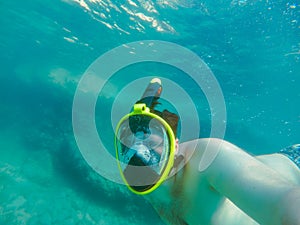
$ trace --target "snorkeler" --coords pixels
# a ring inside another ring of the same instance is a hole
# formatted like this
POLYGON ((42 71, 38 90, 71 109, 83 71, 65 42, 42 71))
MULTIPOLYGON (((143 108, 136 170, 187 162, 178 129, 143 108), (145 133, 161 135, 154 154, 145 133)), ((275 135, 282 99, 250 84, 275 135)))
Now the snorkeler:
POLYGON ((153 79, 146 90, 141 100, 135 104, 131 113, 122 118, 118 125, 115 140, 117 157, 122 178, 132 192, 142 195, 150 202, 165 223, 175 225, 187 224, 192 225, 196 224, 245 225, 252 224, 275 225, 279 224, 292 225, 300 225, 300 216, 299 212, 300 202, 300 145, 295 145, 287 148, 278 153, 268 155, 252 156, 236 146, 223 140, 211 138, 192 140, 178 145, 177 133, 178 116, 166 110, 162 112, 155 110, 155 106, 158 102, 161 91, 161 83, 159 79, 153 79), (199 162, 204 158, 204 152, 216 150, 214 149, 219 148, 219 152, 208 168, 199 171, 199 162))

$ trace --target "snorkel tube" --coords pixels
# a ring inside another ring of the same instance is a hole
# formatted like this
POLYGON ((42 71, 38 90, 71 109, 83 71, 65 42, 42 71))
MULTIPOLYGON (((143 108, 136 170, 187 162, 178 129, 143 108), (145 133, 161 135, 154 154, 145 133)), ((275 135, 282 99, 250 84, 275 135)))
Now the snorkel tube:
POLYGON ((146 89, 141 99, 141 100, 148 108, 152 108, 155 101, 156 100, 160 97, 162 90, 161 80, 158 78, 153 78, 150 82, 146 89))
POLYGON ((123 117, 119 122, 116 128, 115 143, 116 153, 116 157, 121 176, 124 182, 131 191, 136 194, 142 195, 150 193, 160 186, 163 181, 167 178, 173 166, 175 153, 175 135, 170 125, 160 116, 153 112, 153 106, 155 102, 160 96, 162 88, 160 79, 156 78, 151 80, 142 97, 134 106, 133 111, 123 117), (150 144, 154 140, 159 140, 156 145, 150 144))

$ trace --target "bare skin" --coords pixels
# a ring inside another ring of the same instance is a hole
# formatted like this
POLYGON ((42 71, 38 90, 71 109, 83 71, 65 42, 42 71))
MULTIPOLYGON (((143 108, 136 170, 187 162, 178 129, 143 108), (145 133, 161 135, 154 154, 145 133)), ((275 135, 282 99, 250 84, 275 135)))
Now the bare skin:
POLYGON ((180 144, 177 154, 184 155, 185 162, 176 174, 168 179, 157 189, 153 192, 145 196, 151 203, 166 224, 178 225, 185 224, 193 225, 210 224, 216 225, 237 224, 250 225, 254 224, 275 225, 279 224, 292 225, 300 224, 300 216, 298 212, 300 205, 300 171, 298 167, 286 157, 280 154, 265 155, 254 157, 250 155, 241 149, 223 140, 215 139, 199 139, 180 144), (205 151, 212 151, 219 147, 219 152, 209 166, 203 170, 199 170, 199 162, 203 159, 205 151))

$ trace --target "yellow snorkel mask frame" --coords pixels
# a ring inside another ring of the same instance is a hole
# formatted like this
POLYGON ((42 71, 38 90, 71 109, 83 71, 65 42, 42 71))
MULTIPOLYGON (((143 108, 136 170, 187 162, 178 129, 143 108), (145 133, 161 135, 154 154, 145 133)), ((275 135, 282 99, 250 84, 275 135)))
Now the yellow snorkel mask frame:
POLYGON ((143 103, 138 103, 134 105, 132 112, 124 116, 119 122, 116 128, 116 133, 114 142, 116 151, 116 157, 121 176, 124 182, 128 186, 129 190, 136 194, 141 195, 149 194, 156 189, 167 179, 170 172, 173 166, 174 162, 175 153, 176 147, 176 142, 174 133, 170 125, 161 117, 154 113, 150 112, 150 109, 143 103), (161 174, 157 177, 159 177, 157 181, 144 190, 139 191, 131 186, 125 176, 122 168, 122 164, 121 160, 119 156, 122 152, 121 146, 119 145, 120 139, 118 136, 122 124, 128 120, 133 116, 140 116, 138 115, 145 116, 157 120, 163 127, 167 136, 169 141, 168 158, 166 164, 165 164, 161 174))

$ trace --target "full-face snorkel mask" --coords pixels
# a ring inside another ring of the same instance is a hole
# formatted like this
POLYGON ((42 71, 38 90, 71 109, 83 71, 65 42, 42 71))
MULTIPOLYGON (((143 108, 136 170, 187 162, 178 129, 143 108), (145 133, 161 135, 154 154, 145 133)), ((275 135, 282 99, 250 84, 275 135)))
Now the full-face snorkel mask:
POLYGON ((161 84, 160 80, 156 78, 151 81, 146 90, 141 100, 134 105, 132 112, 124 116, 119 122, 116 129, 115 144, 117 161, 121 175, 125 183, 132 192, 136 194, 147 194, 155 190, 168 176, 173 166, 175 151, 175 137, 178 120, 178 116, 165 110, 162 113, 153 109, 155 102, 160 96, 161 90, 161 84), (175 121, 175 126, 171 124, 170 120, 175 121))

